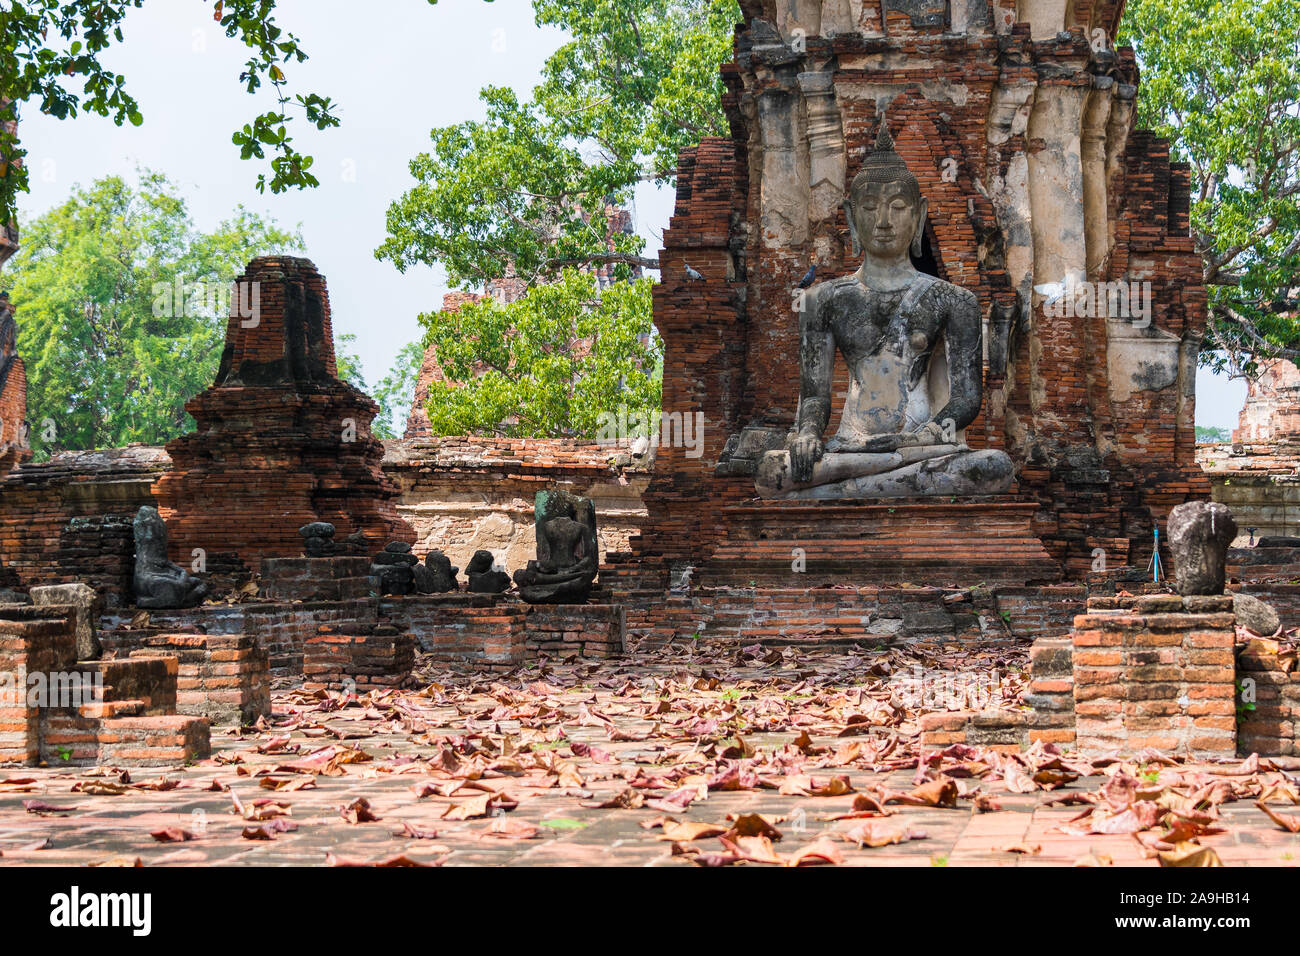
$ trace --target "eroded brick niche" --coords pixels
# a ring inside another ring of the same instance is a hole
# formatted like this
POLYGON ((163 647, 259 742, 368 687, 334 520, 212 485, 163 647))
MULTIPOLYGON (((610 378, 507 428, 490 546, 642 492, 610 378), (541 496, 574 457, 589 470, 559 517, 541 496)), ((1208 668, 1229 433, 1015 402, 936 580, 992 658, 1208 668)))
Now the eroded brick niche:
MULTIPOLYGON (((1006 449, 1018 466, 1017 495, 1038 503, 1032 528, 1069 577, 1082 577, 1100 546, 1111 564, 1146 564, 1153 523, 1182 501, 1209 493, 1194 457, 1194 363, 1207 312, 1190 231, 1188 170, 1170 162, 1167 143, 1133 127, 1139 73, 1131 50, 1112 48, 1122 4, 889 3, 884 30, 875 4, 744 2, 733 61, 722 68, 731 136, 708 139, 681 156, 676 207, 660 253, 664 279, 655 291, 655 322, 666 343, 664 411, 704 416, 704 456, 691 459, 683 448, 662 448, 646 501, 649 519, 633 550, 645 567, 702 562, 723 534, 727 505, 753 497, 752 478, 733 462, 792 423, 798 398, 796 284, 814 262, 819 281, 856 270, 841 202, 884 116, 930 207, 923 268, 977 293, 984 316, 985 372, 983 411, 966 433, 972 446, 1006 449), (1150 283, 1150 315, 1052 316, 1041 288, 1072 275, 1094 282, 1150 283), (705 277, 690 281, 686 264, 705 277)), ((842 397, 846 379, 840 368, 835 392, 842 397)))

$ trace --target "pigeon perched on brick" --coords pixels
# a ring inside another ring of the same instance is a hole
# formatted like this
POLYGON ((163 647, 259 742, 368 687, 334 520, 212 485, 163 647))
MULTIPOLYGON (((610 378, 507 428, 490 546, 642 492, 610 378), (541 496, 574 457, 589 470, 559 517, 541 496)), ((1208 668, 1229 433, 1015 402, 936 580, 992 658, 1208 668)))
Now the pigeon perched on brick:
POLYGON ((687 263, 683 263, 687 277, 694 281, 699 281, 704 279, 703 275, 687 263))

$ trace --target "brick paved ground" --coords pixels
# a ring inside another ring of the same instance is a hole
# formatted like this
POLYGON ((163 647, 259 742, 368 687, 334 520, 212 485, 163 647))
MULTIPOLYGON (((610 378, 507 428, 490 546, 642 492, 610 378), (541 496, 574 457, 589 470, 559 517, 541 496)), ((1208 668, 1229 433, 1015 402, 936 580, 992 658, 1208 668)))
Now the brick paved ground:
POLYGON ((1011 699, 1019 686, 1020 650, 923 647, 913 652, 851 648, 687 648, 639 652, 620 661, 556 663, 496 679, 425 667, 426 689, 350 698, 280 687, 271 726, 246 733, 213 731, 213 759, 191 767, 142 769, 9 768, 0 772, 0 865, 130 863, 150 865, 270 865, 384 861, 398 857, 446 865, 681 865, 795 858, 810 847, 848 865, 959 866, 1069 866, 1084 860, 1153 866, 1172 816, 1134 833, 1080 835, 1060 830, 1092 804, 1048 805, 1071 795, 1105 803, 1100 788, 1173 807, 1219 831, 1198 835, 1225 865, 1292 865, 1300 856, 1300 835, 1285 832, 1253 804, 1261 794, 1279 814, 1294 813, 1295 777, 1271 764, 1170 765, 1149 757, 1126 764, 1092 765, 1067 758, 1064 767, 1087 773, 1055 790, 1051 753, 1008 764, 998 754, 958 751, 917 772, 917 707, 898 680, 914 664, 970 675, 1001 671, 1011 699), (939 791, 949 780, 959 793, 952 809, 895 802, 898 793, 939 791), (339 810, 366 800, 375 821, 349 822, 339 810), (865 827, 878 839, 910 831, 912 838, 876 847, 858 845, 865 827), (695 841, 671 821, 717 825, 695 841), (293 828, 252 840, 243 834, 291 820, 293 828), (194 836, 186 842, 159 842, 150 834, 170 829, 194 836), (779 835, 745 837, 763 823, 747 814, 760 814, 779 835), (889 812, 845 819, 856 805, 889 812), (740 828, 725 844, 717 835, 741 817, 740 828), (1174 798, 1205 794, 1193 809, 1174 798), (619 797, 634 808, 597 808, 619 797), (990 795, 1001 809, 974 809, 990 795), (1039 766, 1044 784, 1029 780, 1039 766))

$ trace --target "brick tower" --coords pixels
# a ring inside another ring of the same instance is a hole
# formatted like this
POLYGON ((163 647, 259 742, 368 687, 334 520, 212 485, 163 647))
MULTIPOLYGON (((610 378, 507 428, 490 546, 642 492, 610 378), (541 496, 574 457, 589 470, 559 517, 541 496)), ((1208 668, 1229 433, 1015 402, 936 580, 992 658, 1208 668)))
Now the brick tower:
MULTIPOLYGON (((1123 0, 1074 4, 1035 0, 884 0, 880 3, 743 0, 733 62, 722 67, 731 136, 707 139, 680 157, 676 207, 660 253, 664 280, 654 290, 654 321, 665 342, 664 413, 702 417, 703 450, 661 446, 646 501, 649 517, 633 548, 640 569, 704 565, 698 580, 707 581, 711 558, 724 553, 743 583, 746 556, 762 545, 789 576, 790 542, 807 541, 806 528, 774 528, 776 509, 754 510, 754 467, 763 451, 786 439, 800 396, 797 284, 813 264, 818 282, 851 274, 858 266, 841 205, 884 117, 930 208, 918 268, 973 292, 979 301, 985 352, 982 408, 965 433, 972 448, 1004 449, 1017 467, 1011 502, 971 505, 963 527, 982 534, 995 514, 1026 523, 1013 536, 1019 549, 1033 536, 1068 577, 1082 577, 1100 547, 1112 565, 1146 564, 1154 522, 1188 497, 1208 496, 1208 484, 1194 460, 1194 376, 1207 299, 1189 227, 1188 170, 1170 162, 1168 144, 1134 126, 1138 71, 1132 49, 1113 48, 1123 0), (1051 290, 1071 281, 1125 292, 1121 308, 1059 309, 1051 290)), ((926 537, 936 573, 919 564, 904 580, 942 582, 964 540, 890 505, 880 520, 865 513, 836 546, 846 554, 891 521, 878 566, 856 582, 877 580, 893 552, 926 537)), ((832 434, 848 381, 841 361, 832 391, 832 434)), ((1013 577, 1019 552, 1011 548, 996 564, 1013 577)), ((830 579, 853 583, 853 576, 827 564, 830 579)), ((998 568, 972 567, 967 585, 998 568)), ((847 511, 825 518, 848 530, 847 511)))
POLYGON ((373 550, 394 539, 414 542, 414 532, 397 514, 394 499, 398 492, 381 473, 382 445, 369 431, 378 406, 369 398, 337 377, 326 281, 308 259, 266 256, 252 261, 234 286, 225 347, 214 385, 187 403, 186 410, 196 419, 197 431, 167 443, 173 467, 152 486, 158 508, 168 527, 172 559, 190 564, 193 549, 202 548, 210 565, 234 562, 255 571, 264 557, 291 557, 301 553, 303 543, 297 528, 316 520, 336 524, 338 539, 360 530, 373 550))

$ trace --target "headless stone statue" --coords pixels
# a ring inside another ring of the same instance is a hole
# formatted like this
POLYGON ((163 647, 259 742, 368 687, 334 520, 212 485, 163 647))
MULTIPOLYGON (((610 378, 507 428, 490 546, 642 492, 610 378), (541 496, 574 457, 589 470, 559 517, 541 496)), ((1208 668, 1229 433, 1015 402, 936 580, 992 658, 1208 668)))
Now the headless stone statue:
POLYGON ((852 498, 995 494, 1008 491, 1014 476, 1013 464, 1003 451, 973 451, 965 444, 964 429, 977 417, 982 399, 982 332, 977 297, 969 291, 916 270, 907 253, 918 255, 928 207, 916 180, 896 152, 883 118, 875 146, 852 183, 845 207, 855 252, 865 249, 864 265, 852 276, 818 283, 809 289, 801 317, 801 395, 796 422, 784 448, 765 453, 754 479, 759 496, 773 498, 852 498), (844 356, 850 373, 849 388, 837 433, 828 440, 822 439, 831 415, 831 384, 836 350, 844 356))
POLYGON ((451 564, 450 559, 440 551, 428 552, 423 563, 413 567, 416 592, 427 594, 432 593, 443 593, 458 590, 459 586, 456 577, 459 569, 451 564))
POLYGON ((331 522, 312 522, 299 529, 299 533, 304 539, 304 553, 308 558, 329 557, 336 553, 336 546, 332 540, 337 530, 331 522))
POLYGON ((562 491, 540 491, 535 497, 535 515, 538 559, 529 562, 527 568, 516 571, 514 577, 523 598, 530 603, 583 603, 588 599, 597 573, 599 561, 594 502, 562 491))
POLYGON ((133 524, 136 553, 133 581, 137 607, 154 609, 194 607, 201 602, 208 590, 208 584, 167 559, 167 529, 157 509, 151 506, 142 506, 138 511, 133 524))
POLYGON ((504 593, 510 586, 511 579, 506 572, 495 569, 492 552, 485 550, 477 550, 466 566, 469 592, 491 594, 504 593))
POLYGON ((1172 509, 1168 518, 1168 536, 1173 558, 1176 587, 1180 595, 1219 595, 1224 593, 1226 574, 1226 553, 1237 533, 1237 525, 1228 507, 1221 503, 1202 500, 1184 503, 1172 509))
POLYGON ((411 547, 407 542, 394 541, 387 544, 384 550, 373 556, 370 571, 371 577, 377 584, 378 594, 383 595, 409 595, 415 591, 415 574, 413 569, 418 563, 418 557, 411 553, 411 547))

